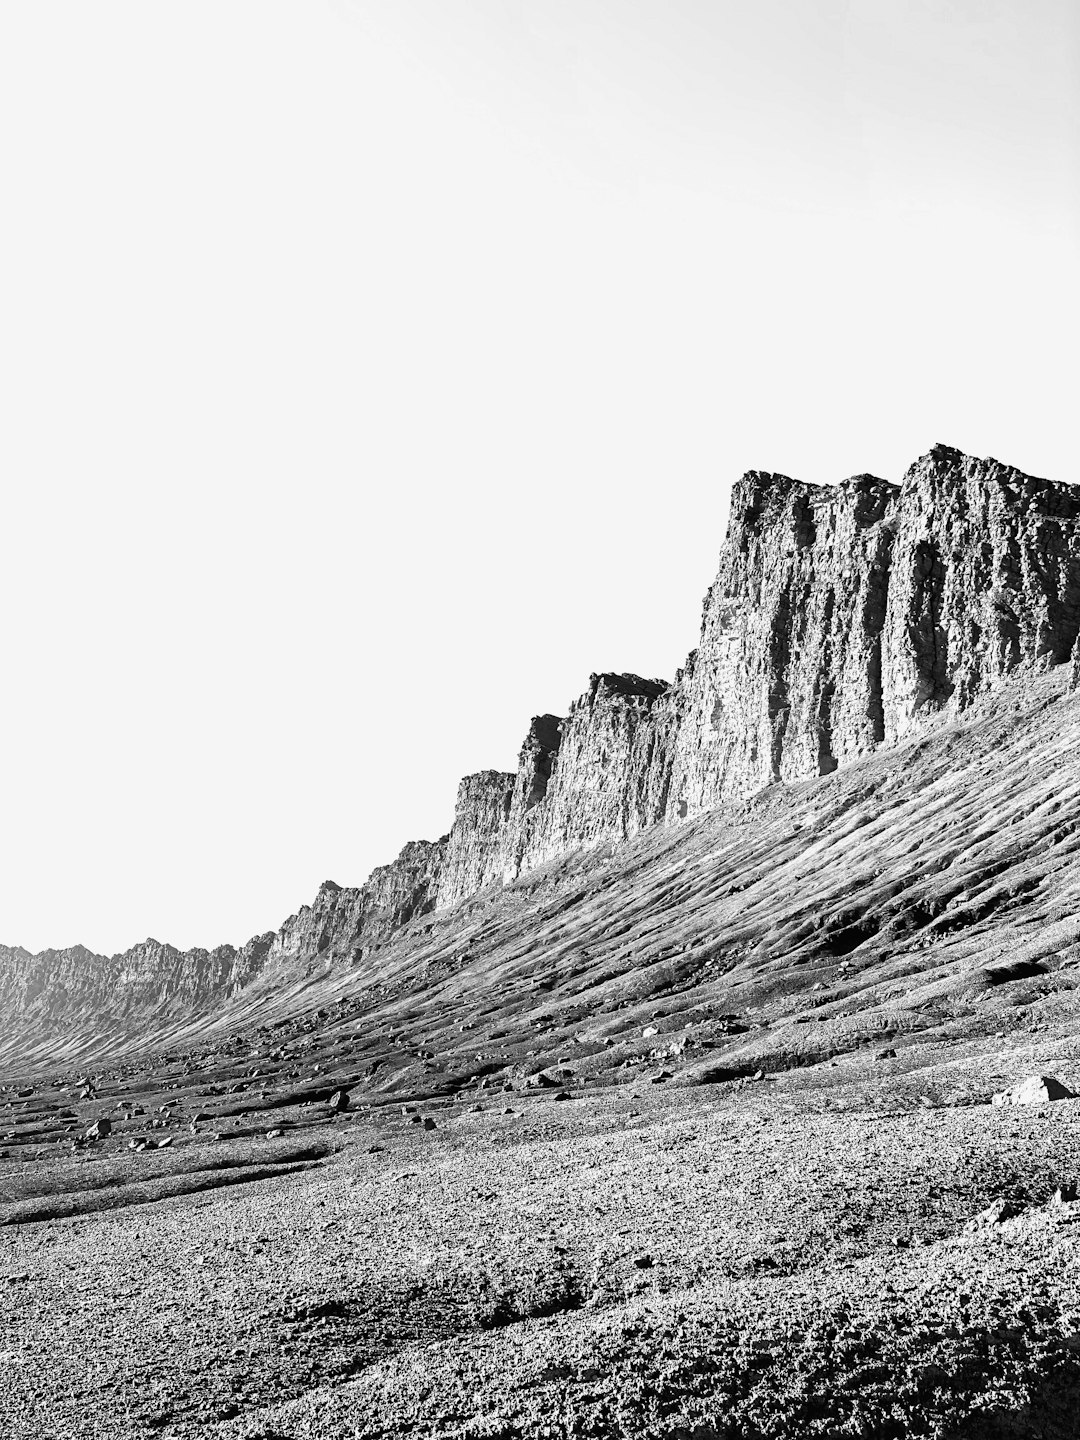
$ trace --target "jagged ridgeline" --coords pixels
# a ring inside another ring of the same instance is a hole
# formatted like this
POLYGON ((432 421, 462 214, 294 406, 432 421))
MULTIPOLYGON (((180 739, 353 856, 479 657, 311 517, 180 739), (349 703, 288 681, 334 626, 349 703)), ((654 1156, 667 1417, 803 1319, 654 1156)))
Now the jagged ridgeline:
POLYGON ((903 737, 935 717, 961 710, 1020 667, 1047 668, 1073 657, 1080 620, 1080 488, 1036 479, 1007 466, 938 445, 910 468, 899 486, 865 474, 828 487, 752 471, 735 484, 719 572, 705 599, 699 645, 671 683, 624 674, 596 674, 565 717, 543 715, 532 720, 514 773, 486 771, 461 780, 452 830, 436 842, 414 841, 358 888, 324 884, 313 904, 245 946, 183 952, 151 940, 109 960, 80 949, 39 954, 0 948, 0 1000, 9 1014, 52 1021, 69 1018, 92 1002, 99 1020, 177 1014, 228 997, 268 972, 356 959, 408 921, 578 848, 629 837, 648 826, 674 823, 726 801, 747 797, 773 782, 820 775, 903 737))

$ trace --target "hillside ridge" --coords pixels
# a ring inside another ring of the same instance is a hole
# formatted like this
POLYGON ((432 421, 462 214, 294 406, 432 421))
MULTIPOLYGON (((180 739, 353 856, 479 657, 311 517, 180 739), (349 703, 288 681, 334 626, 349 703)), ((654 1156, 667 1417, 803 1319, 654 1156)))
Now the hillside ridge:
POLYGON ((825 775, 884 746, 896 744, 939 717, 960 713, 1019 669, 1044 670, 1073 658, 1072 683, 1080 677, 1080 487, 1035 478, 1006 465, 938 444, 909 468, 899 485, 864 473, 828 487, 753 470, 736 482, 717 576, 705 596, 699 642, 671 683, 630 674, 596 673, 566 715, 533 717, 514 772, 482 771, 460 781, 452 828, 436 841, 413 841, 357 888, 325 882, 312 904, 241 947, 183 950, 149 939, 114 957, 97 956, 80 946, 31 954, 20 947, 0 947, 0 997, 6 1024, 70 1025, 86 1018, 122 1029, 150 1018, 161 1023, 230 999, 260 979, 303 976, 358 960, 406 923, 573 852, 685 820, 721 805, 742 802, 772 784, 825 775))

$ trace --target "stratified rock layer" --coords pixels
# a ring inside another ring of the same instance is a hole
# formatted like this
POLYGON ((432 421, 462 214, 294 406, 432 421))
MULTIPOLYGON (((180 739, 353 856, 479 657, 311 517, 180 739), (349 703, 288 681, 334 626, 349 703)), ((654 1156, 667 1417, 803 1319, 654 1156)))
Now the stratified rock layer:
POLYGON ((625 839, 651 824, 670 823, 775 783, 826 774, 880 745, 897 741, 934 717, 961 710, 1021 667, 1041 668, 1073 658, 1073 679, 1080 682, 1080 488, 1032 478, 1010 467, 938 445, 909 469, 900 486, 863 474, 831 487, 808 485, 785 476, 752 471, 735 484, 718 576, 706 595, 699 644, 671 685, 633 675, 596 674, 564 719, 547 714, 533 719, 514 772, 485 771, 461 780, 451 833, 437 842, 414 842, 357 888, 325 884, 312 905, 243 947, 181 952, 152 940, 110 960, 79 949, 41 954, 0 949, 0 1012, 52 1023, 71 1022, 87 1012, 127 1025, 140 1016, 201 1009, 267 975, 302 977, 317 965, 357 959, 401 925, 578 848, 625 839))

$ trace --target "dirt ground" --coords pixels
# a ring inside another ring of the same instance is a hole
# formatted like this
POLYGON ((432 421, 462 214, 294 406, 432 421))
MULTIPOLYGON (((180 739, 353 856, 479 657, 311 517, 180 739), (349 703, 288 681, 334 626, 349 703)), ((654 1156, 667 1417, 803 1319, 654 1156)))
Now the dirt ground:
POLYGON ((909 746, 801 786, 776 787, 742 808, 573 858, 418 922, 351 970, 330 964, 165 1034, 36 1036, 20 1061, 9 1032, 0 1106, 0 1434, 19 1440, 77 1437, 579 1437, 1071 1437, 1080 1433, 1079 1100, 999 1107, 991 1096, 1040 1073, 1080 1092, 1080 701, 1053 674, 909 746))

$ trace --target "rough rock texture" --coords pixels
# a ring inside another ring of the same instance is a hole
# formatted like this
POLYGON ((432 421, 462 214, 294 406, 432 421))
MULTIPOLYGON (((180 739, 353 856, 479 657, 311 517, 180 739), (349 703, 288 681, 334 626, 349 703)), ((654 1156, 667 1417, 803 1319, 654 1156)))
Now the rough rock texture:
POLYGON ((939 445, 909 469, 895 511, 896 530, 884 648, 886 741, 893 741, 908 732, 921 716, 949 705, 963 707, 1023 663, 1056 664, 1070 657, 1080 622, 1080 488, 1033 478, 993 460, 979 460, 939 445))
POLYGON ((392 864, 377 868, 360 887, 343 887, 330 880, 323 883, 314 902, 286 920, 276 935, 269 936, 264 967, 285 969, 307 967, 308 973, 315 964, 358 955, 367 946, 382 941, 396 929, 435 907, 437 885, 442 872, 447 838, 434 842, 409 842, 392 864))
POLYGON ((515 776, 511 773, 489 770, 462 778, 458 788, 454 822, 449 836, 444 867, 438 890, 439 906, 449 905, 503 877, 503 844, 515 786, 515 776))
POLYGON ((1032 478, 1010 467, 939 445, 913 464, 900 486, 863 474, 830 488, 754 471, 736 483, 717 577, 706 596, 699 644, 671 685, 630 675, 598 674, 565 718, 534 717, 514 772, 485 771, 461 780, 451 834, 436 842, 415 842, 358 888, 324 885, 312 905, 240 949, 181 952, 151 940, 110 961, 79 949, 37 955, 0 949, 0 1005, 9 1015, 56 1023, 87 1013, 125 1025, 140 1016, 198 1010, 266 975, 302 977, 318 966, 357 957, 404 924, 576 849, 629 838, 651 824, 676 822, 731 799, 743 799, 771 784, 829 773, 882 745, 898 742, 931 719, 963 710, 1023 667, 1038 671, 1073 657, 1073 683, 1080 683, 1080 488, 1032 478))
POLYGON ((890 516, 897 488, 871 476, 858 476, 834 488, 806 485, 783 476, 751 472, 734 487, 727 540, 717 579, 706 596, 700 643, 677 684, 672 800, 679 813, 698 811, 727 798, 749 794, 774 781, 830 771, 840 763, 864 753, 883 739, 881 660, 893 540, 890 516))
POLYGON ((310 974, 318 964, 356 957, 417 915, 433 910, 446 839, 408 843, 393 864, 376 869, 362 887, 344 888, 329 880, 322 885, 314 902, 286 920, 279 930, 254 937, 239 949, 229 945, 184 951, 151 938, 114 957, 99 956, 80 946, 31 954, 23 948, 0 947, 0 1014, 26 1028, 40 1025, 73 1029, 92 1021, 97 1027, 126 1029, 149 1022, 164 1022, 205 1009, 230 998, 258 978, 310 974))
POLYGON ((603 840, 626 840, 662 815, 665 801, 662 728, 655 722, 654 707, 669 687, 663 681, 626 674, 591 675, 589 688, 572 706, 561 726, 561 741, 542 803, 531 813, 531 827, 505 847, 508 871, 513 875, 576 848, 603 840))
POLYGON ((1023 664, 1043 667, 1069 658, 1080 624, 1080 489, 1025 476, 1012 468, 939 445, 911 466, 899 488, 865 474, 828 489, 754 471, 736 484, 719 576, 706 597, 700 644, 671 696, 678 713, 669 820, 680 803, 691 813, 778 781, 825 773, 883 743, 894 743, 932 715, 961 709, 1023 664))
POLYGON ((123 1026, 134 1018, 171 1018, 233 993, 254 978, 263 959, 256 939, 240 952, 228 945, 185 952, 151 938, 112 958, 98 955, 81 946, 32 954, 21 947, 0 947, 0 1012, 19 1016, 23 1023, 94 1019, 99 1024, 123 1026))
POLYGON ((1080 624, 1080 489, 1028 477, 1009 467, 938 445, 910 468, 900 486, 865 474, 832 487, 809 485, 785 476, 752 471, 735 484, 719 575, 706 596, 699 644, 671 686, 631 675, 597 675, 562 723, 548 715, 533 723, 514 776, 489 771, 463 780, 439 901, 443 906, 581 846, 627 838, 649 824, 681 819, 730 799, 747 797, 771 783, 825 774, 885 743, 894 743, 931 716, 964 708, 1020 666, 1044 667, 1069 658, 1080 624))

